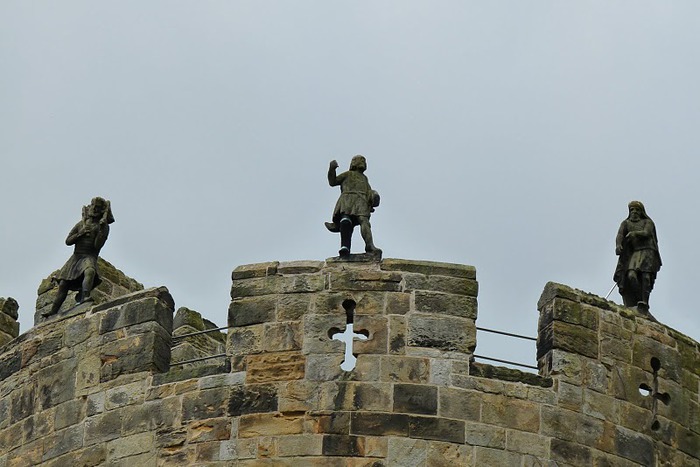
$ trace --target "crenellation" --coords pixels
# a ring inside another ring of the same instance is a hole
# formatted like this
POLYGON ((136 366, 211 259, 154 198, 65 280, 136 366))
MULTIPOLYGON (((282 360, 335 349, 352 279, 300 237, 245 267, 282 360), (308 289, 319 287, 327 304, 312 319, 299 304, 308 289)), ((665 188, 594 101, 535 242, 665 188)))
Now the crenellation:
POLYGON ((636 312, 560 284, 548 283, 539 302, 538 349, 539 375, 475 362, 478 284, 474 267, 405 260, 362 260, 359 255, 348 260, 273 262, 238 267, 234 270, 228 332, 175 337, 217 328, 191 309, 180 308, 174 317, 174 302, 165 288, 155 288, 113 298, 89 307, 81 306, 38 325, 4 347, 0 359, 0 466, 30 461, 45 465, 315 465, 322 466, 453 465, 576 466, 695 465, 700 457, 700 377, 698 373, 698 345, 693 340, 636 312), (332 338, 351 325, 356 339, 351 345, 332 338), (354 368, 342 369, 347 344, 356 358, 354 368), (176 362, 221 354, 227 357, 180 365, 176 362))

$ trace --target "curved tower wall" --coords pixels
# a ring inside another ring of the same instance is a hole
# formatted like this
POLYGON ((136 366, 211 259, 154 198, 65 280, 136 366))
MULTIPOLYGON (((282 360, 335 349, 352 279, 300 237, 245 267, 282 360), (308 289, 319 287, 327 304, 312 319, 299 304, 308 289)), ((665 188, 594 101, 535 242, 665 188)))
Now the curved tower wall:
POLYGON ((558 284, 548 283, 539 304, 538 356, 540 376, 470 361, 476 344, 477 284, 473 266, 386 259, 380 263, 315 261, 246 265, 234 269, 225 358, 184 365, 171 361, 173 300, 164 288, 146 290, 103 303, 86 312, 39 325, 0 348, 0 465, 256 465, 391 466, 395 465, 622 466, 646 465, 697 466, 700 459, 700 353, 697 343, 673 330, 599 298, 558 284), (345 343, 332 338, 350 324, 357 337, 352 347, 357 359, 353 369, 344 371, 345 343))

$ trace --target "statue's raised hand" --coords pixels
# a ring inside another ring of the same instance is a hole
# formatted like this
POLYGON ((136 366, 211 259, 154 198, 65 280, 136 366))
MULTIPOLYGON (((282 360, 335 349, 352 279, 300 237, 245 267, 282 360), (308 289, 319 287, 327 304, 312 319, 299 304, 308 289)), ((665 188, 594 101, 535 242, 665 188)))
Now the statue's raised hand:
POLYGON ((338 162, 336 160, 332 160, 330 163, 330 169, 333 170, 337 169, 339 166, 338 162))

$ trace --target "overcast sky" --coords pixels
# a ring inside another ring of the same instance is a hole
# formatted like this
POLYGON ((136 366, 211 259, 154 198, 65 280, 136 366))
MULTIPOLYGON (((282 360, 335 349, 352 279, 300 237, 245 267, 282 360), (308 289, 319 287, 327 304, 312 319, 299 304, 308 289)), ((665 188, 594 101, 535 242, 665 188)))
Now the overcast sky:
MULTIPOLYGON (((475 265, 480 286, 478 325, 536 336, 537 302, 546 282, 555 280, 605 297, 613 284, 615 234, 631 200, 640 199, 656 224, 663 263, 650 303, 652 313, 662 322, 698 340, 700 336, 698 302, 700 251, 699 185, 700 109, 700 4, 696 1, 352 1, 204 1, 34 2, 7 0, 0 3, 0 151, 2 175, 0 206, 0 295, 19 300, 22 333, 31 327, 38 284, 71 256, 64 239, 93 195, 110 199, 116 220, 101 256, 148 287, 166 285, 179 306, 191 307, 221 326, 226 324, 231 272, 237 265, 275 260, 324 259, 338 254, 339 237, 325 230, 339 191, 326 183, 327 162, 336 158, 344 171, 355 153, 367 156, 369 180, 383 200, 371 219, 376 243, 386 257, 441 261, 475 265)), ((534 364, 535 346, 480 334, 476 353, 534 364)), ((361 252, 363 243, 356 232, 354 248, 361 252)), ((621 304, 617 290, 610 297, 621 304)))

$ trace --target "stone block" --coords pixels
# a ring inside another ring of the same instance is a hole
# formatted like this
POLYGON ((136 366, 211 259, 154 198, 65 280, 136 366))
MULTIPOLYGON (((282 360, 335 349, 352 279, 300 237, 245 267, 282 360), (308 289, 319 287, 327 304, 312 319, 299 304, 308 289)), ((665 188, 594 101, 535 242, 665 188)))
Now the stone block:
POLYGON ((365 447, 365 440, 363 437, 340 435, 323 435, 322 454, 325 456, 360 457, 364 455, 365 447))
POLYGON ((250 278, 270 276, 277 274, 277 268, 280 262, 270 262, 242 265, 233 270, 232 275, 232 280, 248 279, 250 278))
POLYGON ((269 412, 274 412, 278 410, 278 398, 276 386, 270 385, 256 385, 234 386, 231 390, 230 399, 228 405, 228 414, 231 416, 238 416, 246 414, 269 412))
POLYGON ((437 415, 437 409, 438 401, 437 397, 438 393, 437 387, 425 385, 407 384, 394 384, 394 404, 393 411, 399 413, 437 415))
POLYGON ((220 461, 230 461, 235 460, 237 461, 245 459, 254 459, 257 455, 257 439, 253 438, 254 439, 245 439, 225 441, 220 443, 219 458, 220 461))
POLYGON ((443 314, 476 320, 477 316, 477 300, 475 297, 445 293, 424 291, 415 291, 415 309, 417 312, 428 313, 443 314))
POLYGON ((485 447, 475 447, 475 466, 520 466, 522 461, 523 456, 518 453, 512 452, 505 450, 497 450, 485 447))
POLYGON ((4 313, 0 313, 0 331, 1 331, 15 338, 19 335, 19 322, 17 321, 9 315, 4 313))
POLYGON ((461 446, 448 443, 430 443, 428 448, 427 461, 427 465, 434 467, 448 467, 468 465, 473 459, 473 448, 466 446, 461 446))
POLYGON ((680 383, 682 379, 682 368, 680 355, 676 349, 664 345, 655 340, 642 336, 635 336, 633 346, 633 365, 646 371, 652 372, 651 360, 653 357, 657 358, 660 362, 661 367, 659 371, 659 376, 680 383))
POLYGON ((13 374, 19 371, 22 365, 22 355, 20 350, 16 349, 0 355, 0 382, 8 378, 13 374))
POLYGON ((338 384, 339 388, 339 392, 335 399, 335 408, 338 410, 353 410, 376 411, 382 411, 386 412, 391 411, 392 403, 392 388, 390 384, 386 383, 381 383, 343 382, 338 384))
POLYGON ((410 274, 404 274, 405 283, 403 291, 417 291, 421 290, 425 291, 442 292, 450 294, 463 295, 474 297, 478 297, 478 284, 477 280, 459 278, 444 276, 426 276, 418 274, 410 274))
POLYGON ((289 275, 294 274, 306 274, 319 272, 323 268, 325 263, 323 261, 301 260, 299 261, 280 262, 277 267, 277 274, 289 275))
POLYGON ((279 412, 304 412, 312 410, 318 407, 321 392, 321 388, 317 383, 303 380, 291 381, 285 384, 280 385, 278 393, 279 412))
POLYGON ((136 381, 136 382, 118 386, 118 387, 106 390, 105 407, 106 410, 110 410, 132 404, 141 403, 145 400, 146 380, 136 381))
POLYGON ((441 418, 411 416, 409 419, 409 437, 416 438, 463 444, 465 441, 465 422, 460 420, 453 420, 441 418))
POLYGON ((10 394, 11 406, 11 423, 15 423, 28 417, 34 414, 36 410, 36 392, 34 384, 30 384, 16 389, 10 394))
POLYGON ((410 311, 411 297, 411 293, 402 292, 400 293, 386 293, 384 314, 388 315, 404 315, 410 311))
POLYGON ((127 435, 149 431, 160 430, 170 430, 179 423, 181 416, 181 404, 178 397, 171 397, 169 398, 126 407, 120 411, 122 422, 122 434, 127 435))
POLYGON ((262 352, 263 348, 263 342, 264 324, 260 324, 237 328, 228 329, 227 354, 234 356, 243 356, 262 352))
POLYGON ((229 397, 229 388, 215 388, 187 394, 184 395, 182 401, 182 421, 198 420, 222 417, 227 413, 229 397))
POLYGON ((98 321, 91 319, 79 319, 66 324, 63 336, 63 345, 66 347, 73 347, 85 341, 98 332, 97 325, 98 321))
POLYGON ((408 346, 433 348, 445 351, 453 351, 471 353, 476 345, 476 329, 473 321, 456 317, 446 316, 437 317, 429 315, 414 314, 408 318, 408 346))
POLYGON ((85 418, 86 414, 86 404, 84 400, 80 399, 76 399, 61 404, 56 407, 54 423, 54 429, 58 431, 62 429, 76 424, 85 418))
POLYGON ((18 313, 19 305, 15 299, 11 297, 6 298, 0 298, 0 313, 8 316, 14 320, 18 320, 18 313))
POLYGON ((426 358, 414 357, 401 357, 387 356, 381 358, 381 381, 393 381, 405 383, 427 383, 430 378, 430 360, 426 358))
POLYGON ((376 270, 360 269, 347 269, 345 270, 332 270, 329 276, 330 290, 335 291, 376 291, 397 292, 401 291, 401 284, 402 278, 401 274, 376 270))
POLYGON ((353 353, 356 354, 379 354, 384 355, 388 353, 388 326, 386 317, 376 316, 356 316, 353 329, 355 333, 362 334, 369 333, 368 340, 361 340, 355 339, 353 353))
POLYGON ((516 452, 523 454, 544 458, 548 456, 550 449, 550 439, 541 435, 525 432, 513 430, 509 430, 507 434, 507 439, 506 450, 516 452))
POLYGON ((529 401, 505 397, 498 395, 483 395, 481 422, 487 423, 518 430, 536 433, 540 431, 540 405, 529 401))
POLYGON ((435 275, 446 276, 469 279, 476 279, 476 270, 473 266, 449 263, 398 259, 388 258, 381 261, 380 266, 382 270, 391 271, 398 271, 428 275, 435 275))
POLYGON ((400 436, 407 437, 409 434, 409 416, 404 414, 382 413, 373 413, 353 412, 351 417, 350 432, 354 435, 385 436, 400 436))
MULTIPOLYGON (((120 438, 120 439, 107 443, 108 457, 112 459, 122 459, 141 454, 147 453, 153 449, 155 444, 154 433, 141 433, 120 438)), ((136 462, 136 460, 132 458, 131 462, 136 462)), ((134 465, 145 465, 137 463, 134 465)))
POLYGON ((239 438, 251 438, 265 436, 278 436, 302 434, 304 431, 304 416, 289 416, 277 413, 261 413, 255 414, 244 415, 240 417, 238 436, 239 438))
POLYGON ((472 376, 526 384, 531 386, 548 387, 552 386, 553 382, 551 378, 547 378, 531 373, 525 372, 515 369, 473 362, 470 366, 469 373, 472 376))
POLYGON ((83 447, 84 425, 76 425, 56 432, 44 438, 43 454, 42 461, 46 461, 53 458, 79 449, 83 447))
POLYGON ((226 440, 231 437, 231 420, 228 418, 216 418, 212 419, 197 421, 190 423, 187 430, 187 439, 188 443, 200 443, 205 442, 226 440))
POLYGON ((321 456, 323 452, 323 443, 324 437, 321 435, 303 434, 305 435, 292 435, 279 438, 278 443, 278 455, 281 457, 296 457, 317 456, 321 456))
POLYGON ((247 376, 246 380, 248 384, 261 383, 275 381, 286 381, 304 378, 305 372, 306 357, 298 352, 276 352, 249 356, 247 360, 247 376))
POLYGON ((319 294, 315 294, 313 301, 312 312, 318 315, 341 315, 345 316, 345 310, 342 304, 347 300, 357 302, 357 298, 352 292, 332 292, 328 291, 319 294))
POLYGON ((14 340, 15 337, 0 330, 0 348, 1 348, 13 340, 14 340))
POLYGON ((297 322, 279 322, 277 323, 268 323, 264 325, 263 338, 263 350, 266 352, 274 352, 298 350, 302 349, 303 339, 301 329, 301 323, 297 322))
POLYGON ((392 437, 389 438, 388 451, 386 461, 388 466, 415 467, 421 467, 426 465, 428 449, 428 442, 424 440, 418 439, 392 437))
POLYGON ((308 315, 304 317, 303 334, 304 338, 303 345, 303 351, 305 354, 314 353, 322 353, 326 354, 333 353, 343 353, 345 344, 340 341, 332 339, 331 336, 337 333, 342 333, 345 329, 347 325, 347 319, 344 313, 341 315, 308 315))
POLYGON ((119 307, 124 304, 130 302, 135 302, 150 298, 155 298, 164 303, 167 308, 174 311, 174 301, 167 288, 162 286, 143 290, 139 289, 131 293, 111 299, 108 301, 94 305, 91 309, 92 313, 96 313, 113 308, 119 307))
MULTIPOLYGON (((334 411, 330 413, 319 415, 316 417, 316 422, 314 426, 313 432, 321 434, 333 434, 346 435, 350 434, 351 414, 350 412, 344 412, 334 411)), ((352 433, 356 435, 361 433, 352 433)))
POLYGON ((553 282, 548 282, 545 286, 544 290, 538 302, 537 308, 541 311, 545 306, 553 301, 556 297, 570 300, 576 302, 581 301, 579 292, 567 286, 553 282))
POLYGON ((337 380, 345 373, 341 366, 341 365, 344 360, 344 356, 341 354, 337 355, 307 355, 306 379, 312 381, 333 381, 337 380))
POLYGON ((100 381, 105 382, 113 379, 122 374, 129 374, 144 371, 165 372, 169 369, 171 352, 170 341, 170 335, 156 322, 143 323, 142 332, 107 343, 100 348, 100 358, 103 363, 101 370, 100 381))
POLYGON ((275 317, 277 304, 277 295, 265 295, 267 296, 248 297, 233 299, 229 307, 228 320, 228 326, 235 326, 239 327, 275 321, 275 317))
POLYGON ((454 419, 465 420, 479 421, 481 412, 481 394, 475 392, 452 388, 441 387, 439 390, 439 410, 438 415, 442 417, 454 419))
POLYGON ((471 423, 466 423, 465 438, 466 443, 475 446, 480 446, 498 449, 505 449, 506 443, 506 430, 500 427, 479 423, 471 423))
POLYGON ((87 446, 104 442, 115 439, 120 437, 121 429, 121 415, 119 411, 111 411, 88 418, 85 423, 84 445, 87 446))
POLYGON ((553 438, 551 441, 551 459, 559 464, 577 466, 591 465, 592 451, 589 447, 571 442, 553 438))
POLYGON ((604 435, 604 425, 602 421, 586 415, 568 410, 549 406, 542 406, 542 423, 540 434, 561 440, 575 442, 590 446, 594 446, 601 441, 604 435))
POLYGON ((148 322, 154 322, 159 324, 168 334, 172 333, 173 321, 173 309, 170 302, 159 297, 149 297, 142 299, 129 302, 118 308, 106 310, 102 313, 100 323, 100 334, 104 334, 115 330, 148 322))
POLYGON ((404 316, 389 316, 388 321, 389 325, 388 336, 389 353, 394 354, 401 355, 405 354, 406 348, 407 331, 406 320, 404 316))
POLYGON ((278 296, 276 312, 276 317, 277 321, 294 321, 302 319, 305 314, 309 313, 314 295, 315 294, 301 294, 290 294, 278 296))
POLYGON ((202 315, 198 312, 185 307, 180 307, 176 312, 173 321, 173 330, 186 326, 193 328, 187 332, 202 331, 206 329, 202 315))
MULTIPOLYGON (((573 353, 593 358, 598 358, 598 333, 585 327, 570 324, 555 320, 552 324, 552 337, 551 348, 573 353)), ((538 340, 538 355, 540 342, 538 340)))
POLYGON ((324 290, 326 286, 326 280, 324 276, 320 274, 303 274, 305 275, 281 276, 271 276, 247 279, 243 280, 235 280, 232 285, 231 294, 231 298, 247 297, 263 295, 298 293, 307 293, 320 292, 324 290))
POLYGON ((246 375, 246 372, 236 372, 234 373, 216 374, 214 375, 204 376, 199 379, 198 384, 199 389, 209 389, 213 388, 240 385, 244 383, 246 375))

